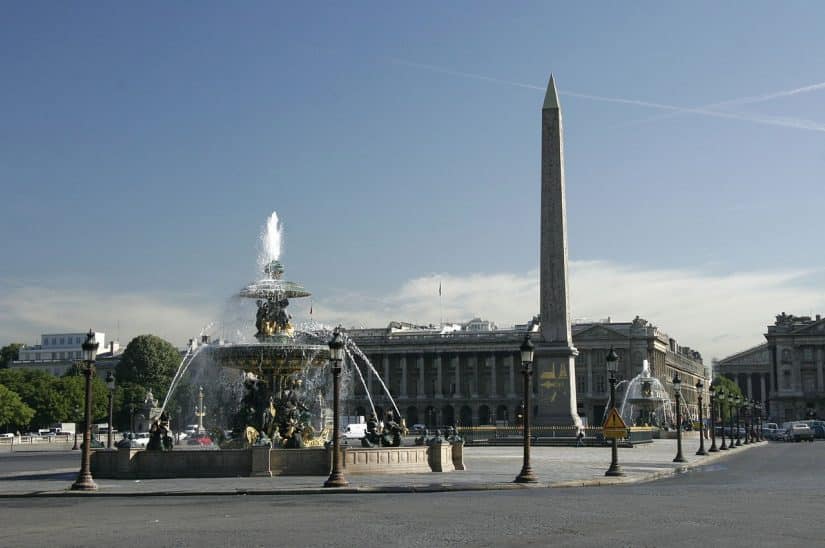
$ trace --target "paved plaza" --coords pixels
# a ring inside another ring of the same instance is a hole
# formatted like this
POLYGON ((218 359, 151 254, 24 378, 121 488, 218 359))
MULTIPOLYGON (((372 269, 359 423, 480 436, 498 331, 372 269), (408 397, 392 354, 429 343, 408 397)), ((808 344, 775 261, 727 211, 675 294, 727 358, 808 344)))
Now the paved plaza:
MULTIPOLYGON (((42 497, 0 497, 0 507, 5 523, 1 546, 114 546, 125 542, 180 547, 271 546, 275 545, 384 547, 483 546, 726 546, 759 547, 820 545, 825 532, 821 517, 825 509, 822 493, 825 482, 818 465, 825 457, 825 442, 798 444, 770 443, 727 453, 725 457, 660 480, 612 486, 555 489, 537 488, 477 492, 385 493, 364 494, 322 491, 312 495, 211 496, 192 493, 188 496, 42 497)), ((491 467, 519 461, 510 447, 493 454, 491 467)), ((539 457, 537 467, 546 476, 561 460, 539 457)), ((246 480, 226 479, 213 484, 244 485, 246 480)), ((665 451, 665 443, 648 448, 649 456, 665 451)), ((486 448, 470 460, 476 464, 490 454, 486 448)), ((547 455, 569 451, 547 448, 547 455)), ((621 451, 624 457, 637 449, 621 451)))
MULTIPOLYGON (((627 476, 618 478, 608 478, 603 475, 610 462, 609 447, 533 447, 531 462, 542 487, 570 487, 647 481, 663 477, 749 450, 758 450, 768 444, 763 443, 702 457, 695 455, 699 442, 697 436, 684 440, 683 451, 687 463, 679 464, 671 462, 676 452, 676 440, 660 440, 619 451, 619 461, 627 476)), ((465 447, 465 463, 468 470, 445 473, 384 475, 349 475, 350 487, 339 491, 350 492, 383 492, 522 489, 526 487, 511 483, 522 465, 522 447, 465 447)), ((98 496, 125 495, 199 494, 232 495, 240 493, 259 494, 277 493, 284 494, 330 492, 321 486, 325 478, 316 476, 281 476, 270 478, 252 478, 246 477, 220 478, 133 480, 98 479, 98 496)), ((55 496, 78 493, 67 492, 79 466, 79 452, 66 450, 36 451, 29 447, 29 451, 5 452, 0 457, 0 496, 55 496)))

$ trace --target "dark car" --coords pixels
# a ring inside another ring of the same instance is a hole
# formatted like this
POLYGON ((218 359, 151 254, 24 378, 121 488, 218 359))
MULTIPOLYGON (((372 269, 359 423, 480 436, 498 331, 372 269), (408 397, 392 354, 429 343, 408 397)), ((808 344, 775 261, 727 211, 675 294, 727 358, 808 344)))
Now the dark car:
POLYGON ((809 425, 814 434, 815 439, 825 439, 825 424, 821 421, 812 421, 809 425))

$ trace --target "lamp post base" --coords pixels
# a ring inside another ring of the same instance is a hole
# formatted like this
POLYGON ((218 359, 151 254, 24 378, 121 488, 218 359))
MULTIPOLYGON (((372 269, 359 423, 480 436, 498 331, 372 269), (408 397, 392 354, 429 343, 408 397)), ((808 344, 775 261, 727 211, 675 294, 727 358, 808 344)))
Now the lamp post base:
POLYGON ((610 468, 605 472, 605 476, 614 477, 625 476, 625 474, 621 468, 621 466, 617 464, 611 464, 610 468))
POLYGON ((81 473, 78 477, 76 481, 72 485, 70 489, 73 491, 96 491, 98 487, 90 474, 85 474, 81 473))
POLYGON ((687 458, 686 460, 682 455, 677 455, 673 460, 672 462, 678 463, 682 463, 687 462, 687 458))
POLYGON ((349 486, 349 482, 345 478, 340 472, 333 472, 329 477, 324 484, 324 488, 336 488, 345 487, 349 486))
POLYGON ((706 456, 708 453, 709 452, 704 449, 699 449, 695 454, 698 456, 706 456))
POLYGON ((530 466, 525 466, 514 480, 515 483, 536 483, 538 480, 530 466))

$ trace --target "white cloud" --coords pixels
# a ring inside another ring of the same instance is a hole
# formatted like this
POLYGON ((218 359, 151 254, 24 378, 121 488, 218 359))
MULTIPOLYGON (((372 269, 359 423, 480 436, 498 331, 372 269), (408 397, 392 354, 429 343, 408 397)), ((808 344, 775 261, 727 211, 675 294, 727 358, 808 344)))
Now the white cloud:
MULTIPOLYGON (((823 292, 799 283, 810 271, 743 272, 721 275, 678 269, 647 269, 599 261, 576 261, 571 263, 571 317, 596 320, 610 317, 615 321, 628 321, 639 314, 684 344, 701 352, 706 359, 725 356, 764 342, 763 332, 778 312, 805 314, 824 307, 823 292)), ((217 319, 223 335, 231 336, 234 326, 251 337, 254 304, 221 301, 219 296, 210 302, 192 296, 127 293, 104 295, 92 291, 52 287, 13 287, 0 282, 0 341, 36 342, 39 333, 101 329, 111 338, 119 321, 122 343, 140 333, 154 333, 180 346, 209 322, 217 319)), ((387 295, 342 294, 324 298, 316 293, 313 318, 329 325, 383 327, 391 320, 438 324, 442 316, 445 321, 465 321, 477 315, 494 321, 503 327, 525 322, 538 312, 538 270, 520 273, 475 274, 461 277, 443 273, 411 279, 387 295), (441 283, 442 297, 437 294, 441 283)), ((310 310, 308 299, 294 300, 290 308, 297 321, 310 310)))
POLYGON ((173 295, 122 293, 104 293, 76 288, 37 286, 12 286, 0 283, 0 340, 23 342, 29 344, 37 343, 41 333, 84 331, 91 328, 106 332, 107 341, 117 337, 116 329, 120 326, 121 342, 125 343, 137 334, 152 333, 165 338, 177 346, 198 333, 216 312, 208 305, 197 302, 187 302, 189 296, 173 295))
MULTIPOLYGON (((688 270, 645 269, 597 261, 578 261, 570 264, 571 314, 573 318, 603 319, 609 316, 615 321, 628 321, 637 315, 644 317, 685 345, 700 351, 706 359, 725 356, 764 342, 763 334, 777 313, 784 311, 805 314, 822 304, 822 292, 798 284, 809 271, 747 272, 717 275, 688 270)), ((478 315, 504 326, 525 322, 538 312, 538 271, 524 273, 476 274, 464 277, 436 275, 408 280, 395 292, 382 298, 351 294, 315 303, 315 317, 348 325, 380 327, 392 319, 422 323, 438 323, 442 314, 446 321, 462 321, 478 315), (438 292, 439 281, 444 289, 440 307, 438 292)))

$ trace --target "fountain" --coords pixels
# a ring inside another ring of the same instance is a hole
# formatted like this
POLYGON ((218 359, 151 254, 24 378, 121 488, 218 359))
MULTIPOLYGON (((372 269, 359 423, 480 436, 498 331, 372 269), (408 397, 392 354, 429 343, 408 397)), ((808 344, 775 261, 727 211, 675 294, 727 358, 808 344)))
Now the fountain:
MULTIPOLYGON (((233 427, 233 439, 218 450, 144 451, 133 448, 119 449, 117 455, 102 452, 93 459, 96 477, 189 477, 220 476, 327 475, 331 464, 332 413, 328 405, 329 347, 330 330, 316 326, 297 330, 288 311, 290 300, 309 297, 311 293, 298 283, 286 280, 280 260, 280 227, 273 212, 262 239, 264 249, 259 259, 264 277, 243 288, 237 295, 256 302, 254 342, 213 343, 202 333, 201 344, 191 343, 175 374, 163 404, 152 412, 159 442, 153 445, 160 449, 169 431, 168 417, 164 412, 167 402, 193 361, 199 360, 208 367, 223 368, 243 372, 244 393, 233 427)), ((345 337, 345 374, 347 382, 357 380, 364 386, 372 411, 368 435, 355 447, 349 447, 343 452, 345 473, 403 473, 463 470, 463 444, 458 436, 436 437, 425 445, 404 446, 401 438, 407 431, 402 419, 399 424, 391 419, 401 416, 387 386, 372 363, 351 339, 345 337), (388 412, 383 430, 375 428, 379 421, 363 375, 367 370, 383 389, 395 413, 388 412)))
POLYGON ((633 426, 666 427, 673 423, 673 414, 671 401, 667 392, 659 380, 653 376, 649 368, 648 360, 644 360, 641 373, 630 380, 627 385, 620 410, 621 415, 626 424, 633 426))
POLYGON ((290 299, 309 297, 311 293, 297 283, 283 279, 284 268, 278 260, 272 260, 264 266, 264 278, 245 287, 238 296, 256 300, 255 338, 257 342, 207 346, 204 352, 216 365, 243 371, 245 393, 234 430, 239 433, 243 430, 243 439, 249 444, 266 443, 287 448, 318 447, 329 441, 329 430, 324 419, 328 416, 322 395, 326 392, 326 367, 329 355, 327 346, 321 343, 320 337, 310 332, 296 332, 287 309, 290 299), (321 417, 321 422, 313 426, 312 417, 321 417))

